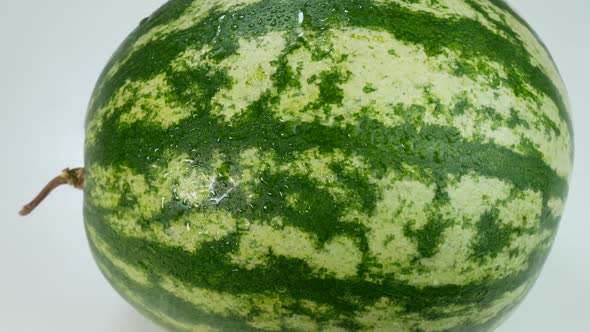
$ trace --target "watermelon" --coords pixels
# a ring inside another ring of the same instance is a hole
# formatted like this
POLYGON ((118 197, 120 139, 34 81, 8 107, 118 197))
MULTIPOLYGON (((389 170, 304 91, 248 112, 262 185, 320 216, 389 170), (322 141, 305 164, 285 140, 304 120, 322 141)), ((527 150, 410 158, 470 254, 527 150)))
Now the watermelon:
POLYGON ((564 85, 549 52, 526 22, 501 0, 172 0, 144 20, 115 53, 96 85, 87 116, 85 150, 84 219, 90 246, 99 268, 116 290, 140 312, 169 331, 488 331, 500 325, 530 291, 552 246, 566 199, 573 157, 571 112, 564 85))

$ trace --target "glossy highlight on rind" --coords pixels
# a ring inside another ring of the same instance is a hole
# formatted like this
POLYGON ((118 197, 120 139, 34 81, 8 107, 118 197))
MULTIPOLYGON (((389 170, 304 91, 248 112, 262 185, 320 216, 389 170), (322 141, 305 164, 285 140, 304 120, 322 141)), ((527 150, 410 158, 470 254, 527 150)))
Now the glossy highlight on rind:
POLYGON ((573 158, 571 117, 565 89, 549 53, 528 25, 500 0, 382 0, 308 1, 248 0, 190 1, 172 0, 143 22, 116 52, 98 82, 87 116, 85 218, 90 247, 102 272, 119 293, 147 317, 173 331, 491 331, 519 304, 535 281, 551 247, 565 203, 573 158))

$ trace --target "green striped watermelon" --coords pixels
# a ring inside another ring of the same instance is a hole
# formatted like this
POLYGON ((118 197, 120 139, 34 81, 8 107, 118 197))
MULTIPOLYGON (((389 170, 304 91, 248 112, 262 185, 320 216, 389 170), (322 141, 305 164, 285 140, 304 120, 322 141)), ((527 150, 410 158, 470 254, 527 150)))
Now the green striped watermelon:
POLYGON ((85 222, 90 245, 101 271, 123 297, 145 315, 167 329, 179 331, 492 331, 521 302, 535 281, 552 245, 566 198, 573 157, 571 115, 564 85, 551 56, 528 25, 503 0, 172 0, 143 22, 116 52, 100 78, 90 104, 86 127, 85 222))

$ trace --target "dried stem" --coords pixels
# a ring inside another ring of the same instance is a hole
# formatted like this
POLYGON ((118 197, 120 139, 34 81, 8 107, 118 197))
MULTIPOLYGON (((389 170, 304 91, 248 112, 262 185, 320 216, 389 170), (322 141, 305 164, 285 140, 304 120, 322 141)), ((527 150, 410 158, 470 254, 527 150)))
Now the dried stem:
POLYGON ((78 168, 72 169, 66 168, 62 173, 62 174, 56 177, 47 184, 42 190, 29 204, 25 205, 19 213, 21 216, 25 216, 31 213, 53 190, 61 185, 68 184, 78 189, 83 189, 84 185, 84 168, 78 168))

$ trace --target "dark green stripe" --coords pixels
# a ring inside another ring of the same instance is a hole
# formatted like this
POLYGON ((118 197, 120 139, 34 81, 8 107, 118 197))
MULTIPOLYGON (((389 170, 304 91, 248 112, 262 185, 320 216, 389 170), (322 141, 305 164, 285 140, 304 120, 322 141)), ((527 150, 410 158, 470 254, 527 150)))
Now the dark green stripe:
POLYGON ((511 6, 504 0, 487 0, 500 9, 504 11, 513 17, 529 30, 536 38, 537 40, 544 49, 549 56, 552 62, 555 62, 549 50, 541 39, 535 31, 527 21, 511 6))
POLYGON ((138 27, 131 32, 111 57, 100 76, 96 89, 100 88, 100 83, 104 81, 109 70, 120 60, 126 58, 129 54, 131 46, 148 31, 154 28, 154 27, 167 24, 180 17, 184 12, 194 1, 190 0, 169 0, 151 15, 143 19, 138 27))
POLYGON ((509 316, 518 306, 521 302, 517 302, 508 306, 504 309, 499 312, 496 316, 485 322, 477 322, 469 321, 460 325, 444 331, 446 332, 488 332, 493 331, 492 328, 496 326, 496 324, 500 323, 509 317, 509 316))
MULTIPOLYGON (((512 42, 518 42, 519 38, 515 31, 514 32, 509 25, 502 21, 494 19, 482 5, 481 5, 479 0, 464 0, 470 6, 477 12, 482 15, 485 19, 494 24, 494 26, 511 39, 512 42)), ((518 17, 517 21, 522 22, 518 17)), ((517 16, 511 15, 515 17, 517 16)))
MULTIPOLYGON (((105 278, 113 285, 123 284, 131 292, 142 302, 138 303, 133 299, 128 297, 122 289, 115 288, 119 293, 123 297, 139 311, 153 321, 172 331, 178 331, 178 327, 167 324, 160 319, 143 308, 145 304, 151 311, 160 312, 169 317, 181 323, 198 325, 197 324, 208 325, 212 327, 221 329, 225 331, 260 331, 251 327, 244 321, 235 317, 226 317, 216 314, 206 312, 184 299, 180 298, 158 285, 161 280, 154 274, 150 274, 150 281, 153 286, 145 286, 131 279, 98 250, 93 242, 89 241, 90 247, 95 260, 104 266, 110 274, 112 279, 104 273, 105 278)), ((125 262, 140 269, 141 265, 135 260, 125 262)))
MULTIPOLYGON (((541 90, 549 96, 556 104, 560 111, 560 115, 565 122, 569 131, 572 135, 572 145, 573 143, 573 128, 571 116, 569 114, 566 103, 567 96, 563 96, 555 84, 551 81, 549 77, 543 74, 540 79, 535 81, 535 83, 539 83, 545 87, 541 90), (546 81, 545 83, 541 83, 540 81, 546 81)), ((513 17, 530 31, 548 55, 549 59, 554 65, 556 70, 559 75, 559 79, 562 79, 559 70, 555 64, 555 62, 551 53, 545 44, 533 28, 504 0, 488 0, 493 4, 513 17)), ((495 22, 499 26, 506 25, 502 22, 495 22)), ((542 70, 537 67, 535 71, 538 73, 542 70)), ((556 123, 551 123, 551 127, 556 127, 556 123)), ((510 29, 508 26, 505 26, 506 31, 510 29)), ((573 157, 573 148, 572 150, 572 159, 573 157)), ((557 133, 558 137, 561 133, 557 133)), ((475 8, 477 11, 477 5, 475 8)))

